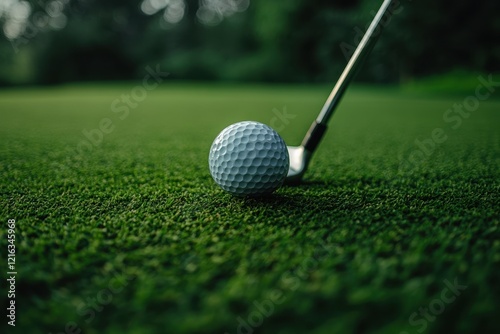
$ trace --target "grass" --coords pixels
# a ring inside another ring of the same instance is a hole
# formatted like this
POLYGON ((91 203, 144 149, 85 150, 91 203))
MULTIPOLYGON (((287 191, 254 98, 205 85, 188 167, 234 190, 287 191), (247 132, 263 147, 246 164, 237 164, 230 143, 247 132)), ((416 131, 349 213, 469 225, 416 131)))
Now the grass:
MULTIPOLYGON (((407 93, 420 94, 433 94, 444 95, 442 94, 459 96, 474 95, 476 89, 479 83, 478 77, 482 77, 486 81, 491 80, 496 83, 500 83, 500 73, 491 73, 487 74, 479 72, 473 72, 462 70, 456 70, 451 72, 427 77, 412 81, 403 85, 401 89, 407 93)), ((500 95, 500 90, 496 90, 492 93, 498 98, 500 95)))
MULTIPOLYGON (((0 91, 1 118, 0 131, 1 220, 16 219, 17 275, 16 287, 17 323, 8 333, 170 333, 445 333, 499 332, 497 313, 500 308, 500 236, 499 213, 500 193, 499 100, 486 100, 459 125, 443 121, 443 114, 462 98, 419 97, 382 89, 353 88, 347 93, 302 185, 282 188, 265 199, 237 199, 217 188, 208 173, 207 158, 212 139, 227 125, 245 119, 275 124, 288 144, 298 144, 328 94, 330 87, 197 85, 165 84, 153 91, 125 116, 125 110, 113 113, 112 101, 132 91, 134 83, 112 86, 81 85, 0 91), (107 132, 90 144, 81 131, 96 129, 104 118, 107 132), (414 140, 427 141, 437 127, 447 139, 420 149, 414 140), (276 119, 286 109, 291 118, 276 119)), ((0 233, 1 254, 8 248, 5 223, 0 233)), ((2 292, 3 305, 9 301, 2 292)))

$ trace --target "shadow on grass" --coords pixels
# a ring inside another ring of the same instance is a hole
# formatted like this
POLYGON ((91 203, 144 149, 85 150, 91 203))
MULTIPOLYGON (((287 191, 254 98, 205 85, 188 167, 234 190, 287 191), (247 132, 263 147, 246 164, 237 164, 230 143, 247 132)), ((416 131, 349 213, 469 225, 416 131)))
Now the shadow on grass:
MULTIPOLYGON (((353 211, 358 210, 363 206, 363 201, 360 200, 361 194, 351 189, 347 190, 337 184, 333 184, 319 181, 306 181, 292 186, 286 185, 275 193, 257 197, 236 197, 229 195, 225 197, 223 205, 229 208, 236 204, 243 209, 260 209, 263 211, 273 211, 277 214, 288 215, 303 214, 307 212, 328 214, 353 211)), ((222 201, 218 201, 219 206, 222 201)))

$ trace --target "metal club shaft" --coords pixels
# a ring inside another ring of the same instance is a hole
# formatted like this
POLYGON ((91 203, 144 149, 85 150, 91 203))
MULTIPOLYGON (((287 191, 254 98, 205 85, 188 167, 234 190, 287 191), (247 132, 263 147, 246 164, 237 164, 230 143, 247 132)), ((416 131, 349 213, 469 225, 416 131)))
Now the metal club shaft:
POLYGON ((326 130, 326 126, 341 100, 348 86, 364 61, 375 45, 377 40, 383 29, 382 20, 394 0, 384 0, 381 6, 345 68, 334 87, 320 113, 307 134, 302 143, 305 148, 312 153, 320 142, 326 130))

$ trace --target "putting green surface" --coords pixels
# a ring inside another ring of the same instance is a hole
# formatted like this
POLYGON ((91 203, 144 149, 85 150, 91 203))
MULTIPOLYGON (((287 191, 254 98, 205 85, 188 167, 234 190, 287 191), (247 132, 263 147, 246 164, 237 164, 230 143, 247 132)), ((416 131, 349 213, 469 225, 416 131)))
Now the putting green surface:
MULTIPOLYGON (((235 198, 219 189, 209 176, 207 159, 211 142, 224 127, 241 120, 255 120, 274 126, 289 145, 298 145, 329 93, 330 87, 165 84, 145 96, 131 83, 112 86, 81 85, 39 89, 5 90, 0 92, 0 138, 1 220, 0 243, 4 274, 7 270, 7 219, 16 219, 16 328, 7 326, 5 315, 1 323, 8 333, 432 333, 499 333, 500 285, 500 131, 500 101, 492 99, 469 105, 470 112, 452 113, 447 110, 465 102, 464 97, 445 98, 404 95, 396 90, 353 87, 346 95, 310 167, 303 185, 283 187, 270 197, 259 199, 235 198), (120 99, 133 93, 127 103, 120 99)), ((2 289, 1 299, 8 304, 7 291, 2 289)))

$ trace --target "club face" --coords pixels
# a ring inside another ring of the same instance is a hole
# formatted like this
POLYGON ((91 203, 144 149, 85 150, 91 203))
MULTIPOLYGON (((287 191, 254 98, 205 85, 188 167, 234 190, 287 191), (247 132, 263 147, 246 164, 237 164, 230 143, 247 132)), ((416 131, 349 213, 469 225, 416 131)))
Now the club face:
POLYGON ((307 168, 310 158, 310 153, 306 151, 303 146, 292 147, 294 146, 287 146, 290 162, 288 174, 285 180, 286 183, 296 183, 300 182, 307 168))

